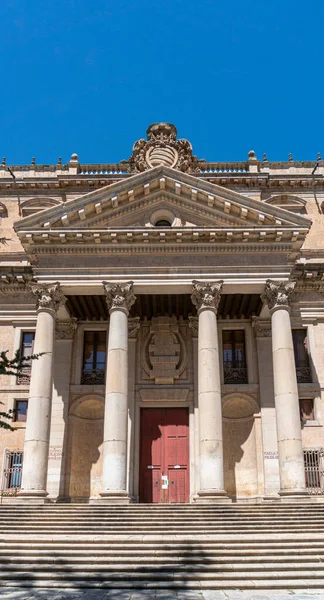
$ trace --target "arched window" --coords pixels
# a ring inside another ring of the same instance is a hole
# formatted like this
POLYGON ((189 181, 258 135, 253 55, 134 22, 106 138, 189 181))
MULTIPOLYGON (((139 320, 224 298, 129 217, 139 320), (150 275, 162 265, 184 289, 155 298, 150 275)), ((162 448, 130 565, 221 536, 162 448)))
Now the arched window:
POLYGON ((21 216, 24 217, 30 216, 36 213, 60 204, 62 203, 60 201, 52 198, 47 198, 41 197, 39 198, 34 198, 26 201, 21 204, 21 216))
POLYGON ((162 220, 158 220, 155 224, 155 227, 171 227, 171 223, 169 221, 165 219, 160 219, 162 220))
POLYGON ((306 200, 296 196, 288 194, 280 194, 265 200, 266 203, 270 205, 285 209, 296 214, 307 214, 306 205, 306 200))

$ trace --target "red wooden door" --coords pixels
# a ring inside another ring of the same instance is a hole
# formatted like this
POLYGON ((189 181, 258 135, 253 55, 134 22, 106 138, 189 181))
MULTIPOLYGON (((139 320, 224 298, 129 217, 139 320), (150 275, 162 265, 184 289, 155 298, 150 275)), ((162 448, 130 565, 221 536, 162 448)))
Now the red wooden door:
POLYGON ((140 502, 152 503, 184 503, 189 501, 189 417, 187 408, 154 409, 141 409, 141 437, 140 460, 140 502))

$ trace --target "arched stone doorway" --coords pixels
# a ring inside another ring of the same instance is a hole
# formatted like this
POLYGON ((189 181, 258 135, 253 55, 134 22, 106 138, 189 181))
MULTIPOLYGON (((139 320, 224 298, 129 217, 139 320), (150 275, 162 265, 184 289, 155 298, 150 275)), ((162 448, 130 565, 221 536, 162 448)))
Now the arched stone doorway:
POLYGON ((104 400, 99 396, 88 396, 80 398, 73 402, 69 412, 69 424, 67 450, 66 473, 66 496, 73 502, 87 502, 89 499, 99 497, 102 487, 102 454, 104 415, 104 400))
POLYGON ((224 470, 225 490, 229 496, 235 499, 242 499, 255 498, 263 494, 262 483, 263 479, 262 474, 263 470, 262 459, 261 435, 259 419, 257 417, 259 413, 259 407, 255 399, 251 396, 239 394, 230 394, 223 399, 223 427, 224 449, 224 470))

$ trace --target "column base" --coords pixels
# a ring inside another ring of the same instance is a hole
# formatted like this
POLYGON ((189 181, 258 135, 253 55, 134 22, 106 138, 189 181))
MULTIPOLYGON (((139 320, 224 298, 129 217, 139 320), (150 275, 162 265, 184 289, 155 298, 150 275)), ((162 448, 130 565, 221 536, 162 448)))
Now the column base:
POLYGON ((197 495, 193 499, 195 503, 213 504, 217 504, 230 503, 233 501, 229 498, 224 490, 204 490, 202 491, 198 491, 197 495))
POLYGON ((20 490, 16 497, 16 502, 25 503, 42 504, 52 502, 48 497, 48 492, 45 490, 20 490))
POLYGON ((133 501, 130 495, 125 491, 119 491, 113 490, 115 491, 104 491, 100 493, 100 498, 94 498, 89 500, 89 503, 112 504, 131 504, 133 501))
POLYGON ((279 490, 279 496, 282 502, 283 501, 291 501, 289 500, 299 501, 297 500, 303 501, 308 498, 310 497, 310 495, 307 491, 306 489, 287 489, 283 490, 279 490))

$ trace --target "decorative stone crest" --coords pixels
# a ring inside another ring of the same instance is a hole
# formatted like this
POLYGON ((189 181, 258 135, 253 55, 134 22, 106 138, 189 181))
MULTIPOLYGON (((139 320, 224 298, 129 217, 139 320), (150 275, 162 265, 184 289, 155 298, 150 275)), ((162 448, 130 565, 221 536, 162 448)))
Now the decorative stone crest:
POLYGON ((292 298, 294 290, 296 283, 294 282, 275 281, 268 279, 266 282, 265 290, 261 296, 261 299, 263 303, 268 305, 270 310, 280 308, 289 307, 289 303, 292 298))
POLYGON ((147 130, 147 141, 143 139, 136 141, 133 147, 132 155, 127 162, 128 172, 142 172, 157 166, 166 166, 174 168, 184 172, 193 173, 199 173, 206 161, 200 160, 195 156, 193 156, 191 143, 185 139, 181 139, 177 140, 177 129, 173 124, 167 123, 156 123, 149 126, 147 130))
POLYGON ((221 297, 221 291, 223 283, 223 280, 217 281, 204 282, 200 282, 195 280, 193 283, 193 289, 191 297, 192 302, 196 306, 198 313, 202 310, 209 309, 213 310, 217 314, 219 304, 221 297))
POLYGON ((131 307, 135 302, 136 298, 133 292, 133 281, 122 283, 115 283, 103 282, 104 289, 106 297, 106 300, 109 312, 115 309, 123 310, 128 314, 131 307))
POLYGON ((34 295, 36 296, 36 306, 37 310, 44 309, 52 310, 56 312, 60 306, 64 305, 67 300, 62 291, 60 287, 60 283, 58 282, 48 285, 47 284, 29 283, 26 288, 34 295))
POLYGON ((178 322, 175 316, 171 317, 158 317, 152 318, 150 330, 144 344, 144 355, 143 357, 144 369, 149 377, 154 380, 156 384, 173 384, 175 379, 179 379, 185 369, 187 361, 186 345, 179 330, 178 322))
POLYGON ((129 318, 128 321, 128 336, 130 339, 134 339, 137 337, 137 333, 140 327, 140 317, 136 317, 132 318, 129 318))
POLYGON ((271 337, 271 322, 270 320, 266 320, 260 319, 257 317, 253 316, 252 319, 252 325, 255 335, 255 337, 271 337))
POLYGON ((72 339, 74 335, 74 333, 77 327, 77 318, 72 317, 74 318, 63 320, 56 319, 55 328, 56 333, 56 337, 59 339, 72 339))

